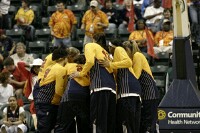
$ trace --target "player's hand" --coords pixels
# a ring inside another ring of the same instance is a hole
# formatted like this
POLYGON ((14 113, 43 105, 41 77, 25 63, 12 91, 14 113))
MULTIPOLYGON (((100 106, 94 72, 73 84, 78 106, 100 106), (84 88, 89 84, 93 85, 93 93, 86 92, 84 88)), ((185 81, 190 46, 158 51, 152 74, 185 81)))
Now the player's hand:
POLYGON ((73 73, 68 77, 71 79, 80 77, 80 72, 77 71, 73 73))
POLYGON ((110 65, 110 61, 105 58, 103 59, 105 60, 100 60, 98 61, 100 65, 104 67, 108 67, 109 69, 110 65))

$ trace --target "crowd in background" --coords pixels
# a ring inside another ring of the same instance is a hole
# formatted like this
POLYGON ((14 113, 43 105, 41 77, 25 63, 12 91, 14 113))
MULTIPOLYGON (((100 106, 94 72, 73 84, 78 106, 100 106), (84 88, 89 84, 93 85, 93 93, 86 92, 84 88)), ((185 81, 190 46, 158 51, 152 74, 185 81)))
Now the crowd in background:
MULTIPOLYGON (((131 133, 150 133, 159 132, 156 127, 157 123, 157 109, 159 101, 159 93, 150 68, 149 63, 143 53, 148 53, 148 47, 153 41, 153 51, 155 55, 161 53, 172 53, 173 35, 173 21, 172 8, 160 0, 119 0, 115 1, 111 0, 75 0, 61 1, 45 0, 41 2, 42 15, 47 15, 47 7, 51 5, 56 5, 56 11, 51 14, 48 23, 52 40, 53 48, 44 59, 35 58, 27 52, 28 46, 26 42, 37 41, 35 35, 37 14, 31 7, 31 1, 27 0, 21 0, 21 6, 15 14, 13 20, 10 18, 9 11, 11 1, 5 0, 0 1, 0 67, 1 71, 0 76, 0 107, 7 105, 3 110, 3 117, 2 121, 1 132, 28 132, 27 124, 24 122, 25 116, 23 106, 27 102, 30 106, 30 110, 34 123, 35 131, 41 133, 49 133, 53 130, 60 133, 70 132, 75 133, 77 129, 81 133, 91 132, 104 133, 124 132, 131 133), (12 28, 18 30, 22 29, 25 33, 24 42, 16 42, 10 37, 6 35, 6 30, 12 28), (83 50, 72 47, 72 36, 78 29, 84 32, 84 37, 82 43, 83 50), (106 30, 113 30, 117 31, 122 30, 130 32, 127 39, 117 38, 106 39, 106 30), (78 22, 76 14, 71 10, 66 8, 66 4, 79 5, 86 9, 81 16, 80 27, 77 27, 78 22), (116 5, 121 6, 121 9, 116 9, 116 5)), ((192 42, 196 45, 200 44, 200 12, 200 4, 199 0, 188 0, 187 2, 191 27, 192 42)))

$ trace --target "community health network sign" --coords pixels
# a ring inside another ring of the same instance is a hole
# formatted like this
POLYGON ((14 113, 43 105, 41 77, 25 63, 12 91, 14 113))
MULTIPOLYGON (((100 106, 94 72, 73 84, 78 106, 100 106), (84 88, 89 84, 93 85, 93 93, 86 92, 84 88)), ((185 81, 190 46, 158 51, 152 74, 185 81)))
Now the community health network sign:
POLYGON ((158 111, 158 114, 159 124, 162 128, 163 129, 200 129, 200 109, 182 109, 184 108, 178 109, 161 109, 161 107, 158 111))

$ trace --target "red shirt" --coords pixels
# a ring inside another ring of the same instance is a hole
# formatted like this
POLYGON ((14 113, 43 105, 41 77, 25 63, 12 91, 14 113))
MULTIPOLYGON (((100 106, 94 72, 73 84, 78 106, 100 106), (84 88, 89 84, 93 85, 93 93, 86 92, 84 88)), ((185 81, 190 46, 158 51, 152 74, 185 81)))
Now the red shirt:
POLYGON ((31 72, 27 70, 24 62, 18 62, 17 64, 19 69, 23 75, 24 75, 27 80, 26 84, 25 84, 23 92, 26 98, 27 96, 27 99, 32 91, 32 76, 31 72))
MULTIPOLYGON (((14 80, 19 82, 26 81, 26 79, 27 79, 19 69, 19 68, 15 66, 15 69, 13 73, 10 73, 13 75, 12 79, 14 79, 14 80)), ((14 89, 20 89, 18 87, 13 84, 12 85, 14 89)), ((9 71, 5 68, 2 72, 7 72, 9 71)))

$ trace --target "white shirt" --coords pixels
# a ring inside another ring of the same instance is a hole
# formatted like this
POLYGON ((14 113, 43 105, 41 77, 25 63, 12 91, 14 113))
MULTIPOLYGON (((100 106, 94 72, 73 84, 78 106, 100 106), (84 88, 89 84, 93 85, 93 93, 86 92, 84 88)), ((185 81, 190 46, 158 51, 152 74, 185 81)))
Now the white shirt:
POLYGON ((3 105, 8 103, 8 99, 9 97, 14 95, 13 92, 13 86, 9 84, 5 87, 2 86, 2 84, 0 84, 0 105, 3 105))
POLYGON ((134 5, 142 5, 142 4, 144 0, 136 1, 138 0, 133 0, 134 5))
POLYGON ((10 0, 1 0, 0 5, 0 13, 4 14, 8 14, 8 11, 10 7, 10 0))
MULTIPOLYGON (((164 9, 163 7, 158 8, 154 8, 154 6, 149 6, 151 7, 147 7, 144 14, 144 18, 148 16, 154 15, 159 13, 163 13, 164 9)), ((162 19, 163 18, 163 14, 159 15, 158 15, 152 18, 153 19, 149 19, 145 22, 148 24, 154 24, 157 19, 162 19)))
MULTIPOLYGON (((23 107, 19 107, 19 114, 20 114, 26 111, 24 109, 23 107)), ((8 107, 4 108, 3 113, 6 114, 7 114, 7 108, 8 107)))
POLYGON ((14 61, 15 66, 17 66, 17 63, 20 62, 24 62, 28 64, 32 64, 33 60, 34 60, 33 56, 29 55, 30 54, 25 54, 24 57, 20 58, 17 54, 12 54, 14 55, 10 56, 14 61))
POLYGON ((32 76, 32 89, 31 93, 28 98, 29 100, 33 100, 33 92, 34 86, 36 83, 38 79, 38 76, 34 76, 33 78, 32 76))

